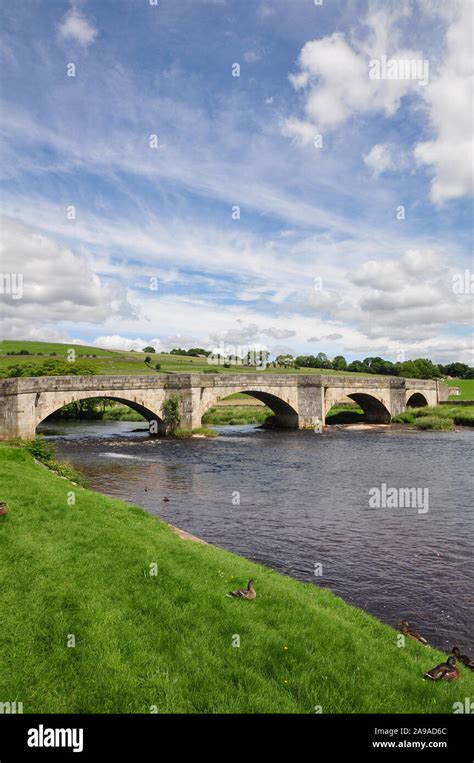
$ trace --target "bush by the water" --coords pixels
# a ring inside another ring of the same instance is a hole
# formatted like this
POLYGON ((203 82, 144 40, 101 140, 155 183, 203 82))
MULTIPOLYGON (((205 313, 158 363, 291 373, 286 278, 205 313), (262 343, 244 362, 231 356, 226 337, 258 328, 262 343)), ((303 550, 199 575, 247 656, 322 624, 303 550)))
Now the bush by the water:
POLYGON ((452 419, 447 417, 427 416, 422 416, 415 420, 415 428, 422 430, 426 430, 449 431, 454 429, 454 423, 452 419))
POLYGON ((457 406, 427 406, 420 408, 410 408, 392 419, 394 423, 399 423, 410 424, 421 430, 452 431, 455 425, 462 426, 474 426, 474 406, 459 407, 457 406))
POLYGON ((42 436, 37 436, 34 440, 28 441, 18 441, 18 444, 26 449, 36 460, 42 463, 51 470, 60 476, 82 485, 86 484, 84 477, 73 467, 69 464, 57 461, 56 456, 56 449, 54 444, 45 440, 42 436))

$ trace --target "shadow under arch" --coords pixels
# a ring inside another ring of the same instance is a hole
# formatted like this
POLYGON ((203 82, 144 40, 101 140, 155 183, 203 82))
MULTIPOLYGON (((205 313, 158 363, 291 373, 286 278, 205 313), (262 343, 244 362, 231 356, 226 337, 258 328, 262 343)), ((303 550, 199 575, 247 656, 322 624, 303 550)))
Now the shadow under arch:
POLYGON ((422 393, 416 392, 409 397, 407 401, 406 406, 416 408, 427 406, 428 402, 425 396, 422 393))
MULTIPOLYGON (((269 416, 263 426, 266 428, 274 428, 297 429, 299 421, 298 413, 290 404, 273 394, 257 390, 242 390, 236 389, 235 392, 240 392, 251 397, 253 397, 262 402, 273 411, 274 416, 269 416)), ((202 412, 202 416, 216 404, 220 400, 230 396, 227 392, 220 398, 214 401, 202 412)), ((237 400, 235 405, 238 406, 237 400)))
MULTIPOLYGON (((36 428, 50 418, 52 418, 67 405, 84 400, 100 400, 105 399, 120 403, 139 413, 148 422, 149 426, 150 434, 166 434, 166 425, 162 418, 157 414, 151 410, 135 401, 116 396, 106 395, 92 395, 90 396, 78 397, 56 408, 41 418, 36 424, 36 428)), ((94 420, 93 418, 89 419, 86 417, 82 420, 94 420)))
POLYGON ((365 393, 347 393, 347 396, 355 401, 364 412, 366 421, 370 423, 390 423, 391 419, 391 415, 390 412, 382 402, 373 396, 365 393))

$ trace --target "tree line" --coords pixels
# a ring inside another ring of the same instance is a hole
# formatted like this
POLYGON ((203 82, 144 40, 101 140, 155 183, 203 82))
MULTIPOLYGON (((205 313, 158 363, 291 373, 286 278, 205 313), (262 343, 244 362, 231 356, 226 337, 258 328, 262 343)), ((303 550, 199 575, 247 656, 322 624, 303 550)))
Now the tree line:
POLYGON ((294 357, 290 355, 278 355, 274 362, 278 367, 311 368, 395 376, 410 378, 434 379, 448 376, 458 378, 469 379, 474 378, 474 368, 460 362, 454 362, 446 365, 436 364, 426 358, 420 358, 393 363, 378 356, 347 362, 344 356, 338 354, 331 361, 324 352, 317 355, 303 355, 294 357))

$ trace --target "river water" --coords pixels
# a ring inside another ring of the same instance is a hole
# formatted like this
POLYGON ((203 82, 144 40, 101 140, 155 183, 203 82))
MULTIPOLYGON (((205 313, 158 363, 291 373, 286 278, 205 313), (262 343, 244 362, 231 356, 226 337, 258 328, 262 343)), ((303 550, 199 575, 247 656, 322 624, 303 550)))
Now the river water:
POLYGON ((472 430, 442 433, 399 430, 326 430, 323 434, 304 431, 265 431, 253 426, 216 427, 219 438, 174 440, 149 438, 148 433, 131 431, 142 425, 130 422, 45 422, 39 430, 56 440, 59 458, 81 469, 93 489, 140 506, 151 513, 210 542, 306 582, 329 588, 342 598, 394 626, 406 618, 434 645, 445 650, 457 643, 465 652, 474 652, 474 586, 472 542, 474 535, 474 512, 472 506, 472 430), (389 487, 428 488, 428 503, 415 508, 371 508, 368 491, 385 483, 389 487))

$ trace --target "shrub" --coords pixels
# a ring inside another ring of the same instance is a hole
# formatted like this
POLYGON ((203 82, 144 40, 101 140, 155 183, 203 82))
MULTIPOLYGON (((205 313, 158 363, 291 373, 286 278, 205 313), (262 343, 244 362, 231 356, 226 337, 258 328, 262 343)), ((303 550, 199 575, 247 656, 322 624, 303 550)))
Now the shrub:
POLYGON ((85 484, 85 478, 75 468, 68 464, 56 461, 56 452, 54 444, 51 442, 45 441, 43 437, 37 437, 33 440, 25 443, 21 441, 21 446, 26 448, 33 457, 38 461, 42 463, 58 475, 76 483, 83 485, 85 484))
POLYGON ((47 464, 53 462, 56 456, 56 451, 53 443, 46 441, 41 437, 36 437, 35 439, 26 443, 26 448, 31 454, 35 458, 43 463, 47 464))
POLYGON ((180 438, 188 438, 192 436, 192 431, 187 429, 180 428, 176 428, 173 433, 174 436, 180 438))
POLYGON ((458 425, 470 426, 474 426, 474 411, 466 411, 464 412, 460 412, 455 414, 453 418, 454 422, 458 425))
POLYGON ((175 434, 178 428, 180 422, 179 401, 178 396, 172 396, 163 403, 163 419, 167 429, 171 434, 175 434))
POLYGON ((216 431, 204 426, 202 426, 192 430, 192 434, 199 434, 204 435, 207 437, 216 437, 219 435, 216 431))
POLYGON ((422 416, 415 421, 416 428, 422 430, 445 431, 451 431, 454 427, 454 423, 452 419, 446 417, 428 416, 422 416))

